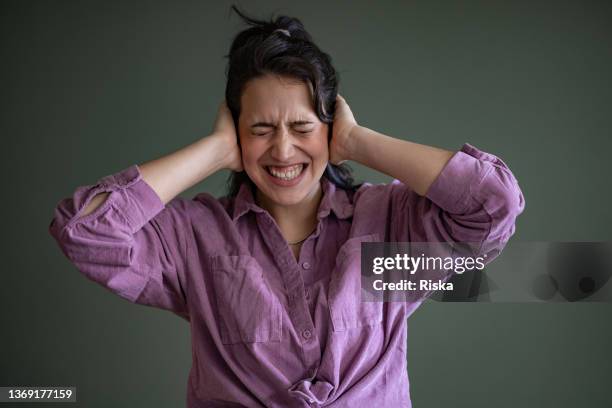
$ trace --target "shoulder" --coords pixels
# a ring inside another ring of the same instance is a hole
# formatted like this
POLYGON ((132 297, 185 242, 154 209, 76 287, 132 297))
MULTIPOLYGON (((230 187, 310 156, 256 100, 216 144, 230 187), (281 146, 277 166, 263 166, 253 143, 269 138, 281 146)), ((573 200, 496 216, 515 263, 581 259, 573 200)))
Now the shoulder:
POLYGON ((394 228, 399 225, 405 225, 407 216, 412 213, 411 209, 418 208, 419 204, 418 195, 399 180, 394 179, 386 183, 363 183, 355 192, 352 198, 353 208, 353 222, 363 226, 365 230, 380 228, 386 228, 383 226, 391 226, 394 228))
POLYGON ((167 221, 176 224, 183 225, 195 222, 203 222, 215 220, 228 217, 230 209, 233 204, 233 200, 227 197, 217 198, 206 192, 202 192, 191 198, 177 197, 168 202, 160 214, 156 217, 156 221, 161 222, 167 221))
POLYGON ((363 206, 361 205, 379 206, 383 203, 386 202, 413 197, 416 193, 403 183, 396 179, 394 179, 387 183, 373 183, 365 182, 356 190, 352 199, 354 205, 363 206))

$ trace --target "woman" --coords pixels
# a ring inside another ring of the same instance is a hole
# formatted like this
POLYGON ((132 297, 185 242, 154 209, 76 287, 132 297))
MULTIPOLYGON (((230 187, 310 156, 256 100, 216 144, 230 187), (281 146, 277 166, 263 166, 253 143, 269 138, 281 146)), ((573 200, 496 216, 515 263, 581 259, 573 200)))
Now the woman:
POLYGON ((50 230, 67 257, 88 277, 129 301, 169 310, 188 320, 192 331, 193 359, 187 398, 189 407, 245 406, 250 407, 367 406, 388 407, 411 406, 406 371, 406 319, 422 301, 375 303, 359 301, 360 243, 378 241, 463 242, 478 243, 478 253, 494 259, 514 232, 514 220, 524 207, 523 197, 511 172, 501 160, 466 143, 457 153, 393 138, 358 125, 346 101, 337 94, 337 78, 328 55, 319 50, 298 19, 283 16, 268 22, 252 20, 233 8, 251 27, 235 36, 229 55, 226 103, 221 103, 212 134, 174 153, 101 179, 97 184, 78 188, 72 197, 59 203, 50 230), (190 201, 175 196, 221 169, 233 170, 230 195, 217 199, 203 192, 190 201), (391 184, 354 186, 349 172, 341 163, 350 159, 393 177, 391 184))

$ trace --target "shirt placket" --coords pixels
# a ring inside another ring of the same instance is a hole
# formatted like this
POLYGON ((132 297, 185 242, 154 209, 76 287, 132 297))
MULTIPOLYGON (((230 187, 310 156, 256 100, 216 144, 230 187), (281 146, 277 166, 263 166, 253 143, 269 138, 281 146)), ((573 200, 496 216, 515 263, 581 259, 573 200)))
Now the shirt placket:
MULTIPOLYGON (((316 334, 313 321, 309 311, 309 305, 305 295, 305 287, 300 268, 273 219, 268 213, 260 213, 257 218, 259 227, 263 232, 263 237, 274 256, 276 263, 282 272, 281 276, 287 294, 288 313, 301 345, 302 359, 306 368, 306 373, 309 378, 314 377, 320 362, 321 352, 320 340, 316 334)), ((309 261, 302 261, 301 265, 311 266, 309 261)))

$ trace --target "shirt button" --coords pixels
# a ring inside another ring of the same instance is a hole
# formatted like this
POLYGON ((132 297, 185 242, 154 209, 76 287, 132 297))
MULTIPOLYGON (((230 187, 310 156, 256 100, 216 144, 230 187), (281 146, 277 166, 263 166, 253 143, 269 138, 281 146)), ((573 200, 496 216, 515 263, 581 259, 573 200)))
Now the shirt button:
POLYGON ((309 339, 310 338, 312 334, 310 330, 307 329, 302 332, 302 336, 306 339, 309 339))
POLYGON ((302 265, 303 269, 307 270, 310 269, 311 266, 309 262, 303 262, 302 265))

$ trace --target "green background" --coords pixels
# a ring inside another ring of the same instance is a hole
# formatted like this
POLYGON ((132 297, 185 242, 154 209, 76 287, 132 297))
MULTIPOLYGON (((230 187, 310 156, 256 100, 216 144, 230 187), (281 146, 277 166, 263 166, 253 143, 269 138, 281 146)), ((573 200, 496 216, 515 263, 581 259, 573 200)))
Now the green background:
MULTIPOLYGON (((189 325, 170 313, 128 303, 82 277, 62 254, 47 230, 55 205, 81 185, 92 184, 101 177, 173 151, 209 133, 224 90, 224 57, 234 34, 243 27, 236 16, 229 16, 229 2, 129 1, 3 1, 0 6, 2 179, 2 267, 0 291, 0 385, 72 385, 78 387, 78 406, 183 407, 191 358, 189 325)), ((500 156, 511 167, 526 197, 526 209, 517 222, 516 241, 571 241, 610 240, 610 160, 612 128, 612 6, 608 1, 430 1, 243 2, 244 10, 264 18, 275 12, 299 17, 322 49, 331 54, 341 77, 340 89, 361 124, 392 136, 456 150, 465 142, 500 156)), ((612 407, 612 312, 612 304, 467 304, 431 302, 409 318, 408 365, 414 407, 612 407)), ((190 198, 200 190, 222 195, 227 174, 222 171, 181 195, 190 198)), ((386 183, 390 178, 354 164, 358 179, 386 183)))

